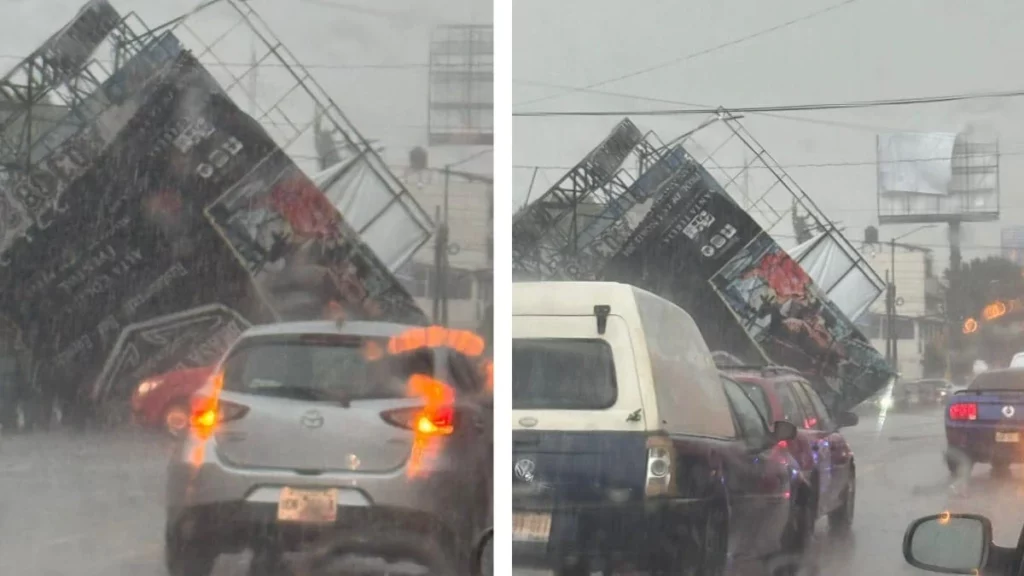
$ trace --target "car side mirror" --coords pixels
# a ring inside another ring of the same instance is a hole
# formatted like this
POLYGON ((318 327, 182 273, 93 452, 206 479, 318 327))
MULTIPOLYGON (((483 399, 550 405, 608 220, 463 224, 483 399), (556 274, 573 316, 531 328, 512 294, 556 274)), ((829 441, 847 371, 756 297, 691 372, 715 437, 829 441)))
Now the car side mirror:
POLYGON ((493 528, 489 528, 478 538, 473 550, 472 576, 493 576, 493 565, 494 561, 493 554, 493 528))
POLYGON ((797 427, 790 422, 782 420, 783 421, 776 421, 773 426, 772 438, 774 444, 779 442, 791 440, 797 436, 797 427))
POLYGON ((992 531, 991 522, 985 516, 944 512, 944 513, 920 518, 912 522, 908 527, 904 537, 903 552, 905 559, 910 565, 928 571, 952 574, 978 574, 986 565, 992 546, 992 531))
POLYGON ((841 428, 857 426, 859 422, 859 415, 849 411, 845 411, 838 414, 836 421, 837 427, 841 428))

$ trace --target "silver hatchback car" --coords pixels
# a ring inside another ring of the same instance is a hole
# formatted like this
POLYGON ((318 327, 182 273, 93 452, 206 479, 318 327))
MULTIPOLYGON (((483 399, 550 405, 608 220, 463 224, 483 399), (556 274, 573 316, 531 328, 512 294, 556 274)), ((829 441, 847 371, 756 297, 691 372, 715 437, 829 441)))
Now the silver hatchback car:
POLYGON ((226 354, 209 382, 192 399, 191 430, 176 447, 168 469, 165 557, 168 570, 175 576, 209 575, 218 554, 253 550, 252 574, 281 574, 285 553, 333 545, 340 551, 359 552, 362 544, 376 555, 417 559, 416 550, 440 551, 446 564, 431 571, 461 573, 469 569, 473 539, 490 524, 493 458, 491 389, 474 356, 445 340, 444 328, 419 328, 389 323, 317 321, 260 326, 247 330, 226 354), (374 542, 409 542, 383 551, 374 542), (408 335, 423 334, 418 345, 408 335))

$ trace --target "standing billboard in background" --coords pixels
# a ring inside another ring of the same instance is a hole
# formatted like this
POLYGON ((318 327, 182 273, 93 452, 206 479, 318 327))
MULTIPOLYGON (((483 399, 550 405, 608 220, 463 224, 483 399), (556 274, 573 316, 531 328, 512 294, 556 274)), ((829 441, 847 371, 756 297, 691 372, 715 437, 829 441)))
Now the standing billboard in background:
POLYGON ((1001 229, 1001 253, 1002 257, 1007 259, 1019 266, 1024 267, 1024 226, 1008 226, 1001 229))
POLYGON ((664 185, 655 205, 603 270, 602 278, 634 284, 667 298, 691 313, 712 350, 728 351, 750 362, 770 362, 795 368, 805 374, 822 396, 836 409, 850 409, 887 384, 890 374, 882 358, 799 266, 747 213, 725 194, 704 167, 691 159, 664 185))
POLYGON ((50 225, 15 241, 0 264, 0 311, 20 328, 33 351, 44 387, 65 386, 64 397, 88 394, 95 401, 113 393, 122 396, 142 378, 169 370, 211 362, 249 323, 320 318, 336 303, 352 318, 377 318, 417 324, 426 322, 423 315, 397 281, 256 121, 238 109, 191 54, 183 53, 153 81, 157 83, 115 138, 68 187, 50 225))

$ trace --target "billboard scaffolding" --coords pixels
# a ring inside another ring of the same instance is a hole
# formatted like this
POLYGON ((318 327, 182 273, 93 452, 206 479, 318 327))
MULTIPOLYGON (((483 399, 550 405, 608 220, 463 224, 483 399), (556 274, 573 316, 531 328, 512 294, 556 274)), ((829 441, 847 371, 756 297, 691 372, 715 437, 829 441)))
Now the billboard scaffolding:
POLYGON ((429 238, 433 223, 397 177, 388 169, 375 147, 356 127, 312 75, 274 33, 269 25, 249 3, 236 0, 222 0, 190 13, 170 29, 198 58, 234 101, 246 103, 251 114, 301 169, 310 174, 320 171, 315 125, 319 124, 340 140, 340 153, 355 177, 338 179, 324 191, 338 207, 349 206, 344 218, 392 271, 404 264, 429 238), (250 54, 250 64, 240 65, 237 54, 250 54))
POLYGON ((584 261, 598 238, 622 237, 629 232, 625 217, 636 204, 649 198, 651 189, 646 198, 637 190, 648 189, 647 180, 638 182, 636 176, 657 163, 665 148, 653 133, 644 134, 629 119, 623 119, 612 131, 608 137, 534 202, 513 216, 513 272, 519 275, 544 278, 582 278, 597 272, 584 261))
POLYGON ((446 25, 436 29, 432 35, 430 49, 428 103, 428 145, 493 146, 493 25, 446 25))
POLYGON ((878 178, 878 215, 880 224, 978 222, 998 220, 999 215, 999 144, 997 140, 985 140, 962 133, 897 133, 878 135, 877 140, 878 178))

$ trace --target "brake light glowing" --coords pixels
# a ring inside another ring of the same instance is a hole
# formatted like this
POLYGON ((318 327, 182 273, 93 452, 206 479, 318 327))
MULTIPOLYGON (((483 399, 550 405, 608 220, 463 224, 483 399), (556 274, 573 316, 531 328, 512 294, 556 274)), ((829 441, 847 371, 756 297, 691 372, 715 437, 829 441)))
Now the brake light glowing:
POLYGON ((220 423, 241 419, 248 412, 249 408, 235 403, 220 400, 220 395, 223 385, 223 372, 218 372, 211 375, 210 384, 212 388, 212 395, 198 394, 191 399, 191 412, 190 425, 197 435, 204 440, 210 437, 220 423))
POLYGON ((957 421, 970 420, 970 421, 977 420, 977 403, 956 403, 949 406, 949 416, 951 420, 957 421))
POLYGON ((424 348, 448 347, 460 353, 470 357, 478 357, 483 354, 485 347, 484 339, 470 331, 448 329, 441 326, 430 326, 425 328, 416 328, 408 330, 391 338, 388 343, 387 350, 390 354, 400 354, 424 348))
POLYGON ((454 433, 454 409, 450 406, 442 406, 435 408, 404 408, 387 411, 381 414, 382 418, 389 424, 414 431, 419 435, 428 436, 445 436, 454 433))

